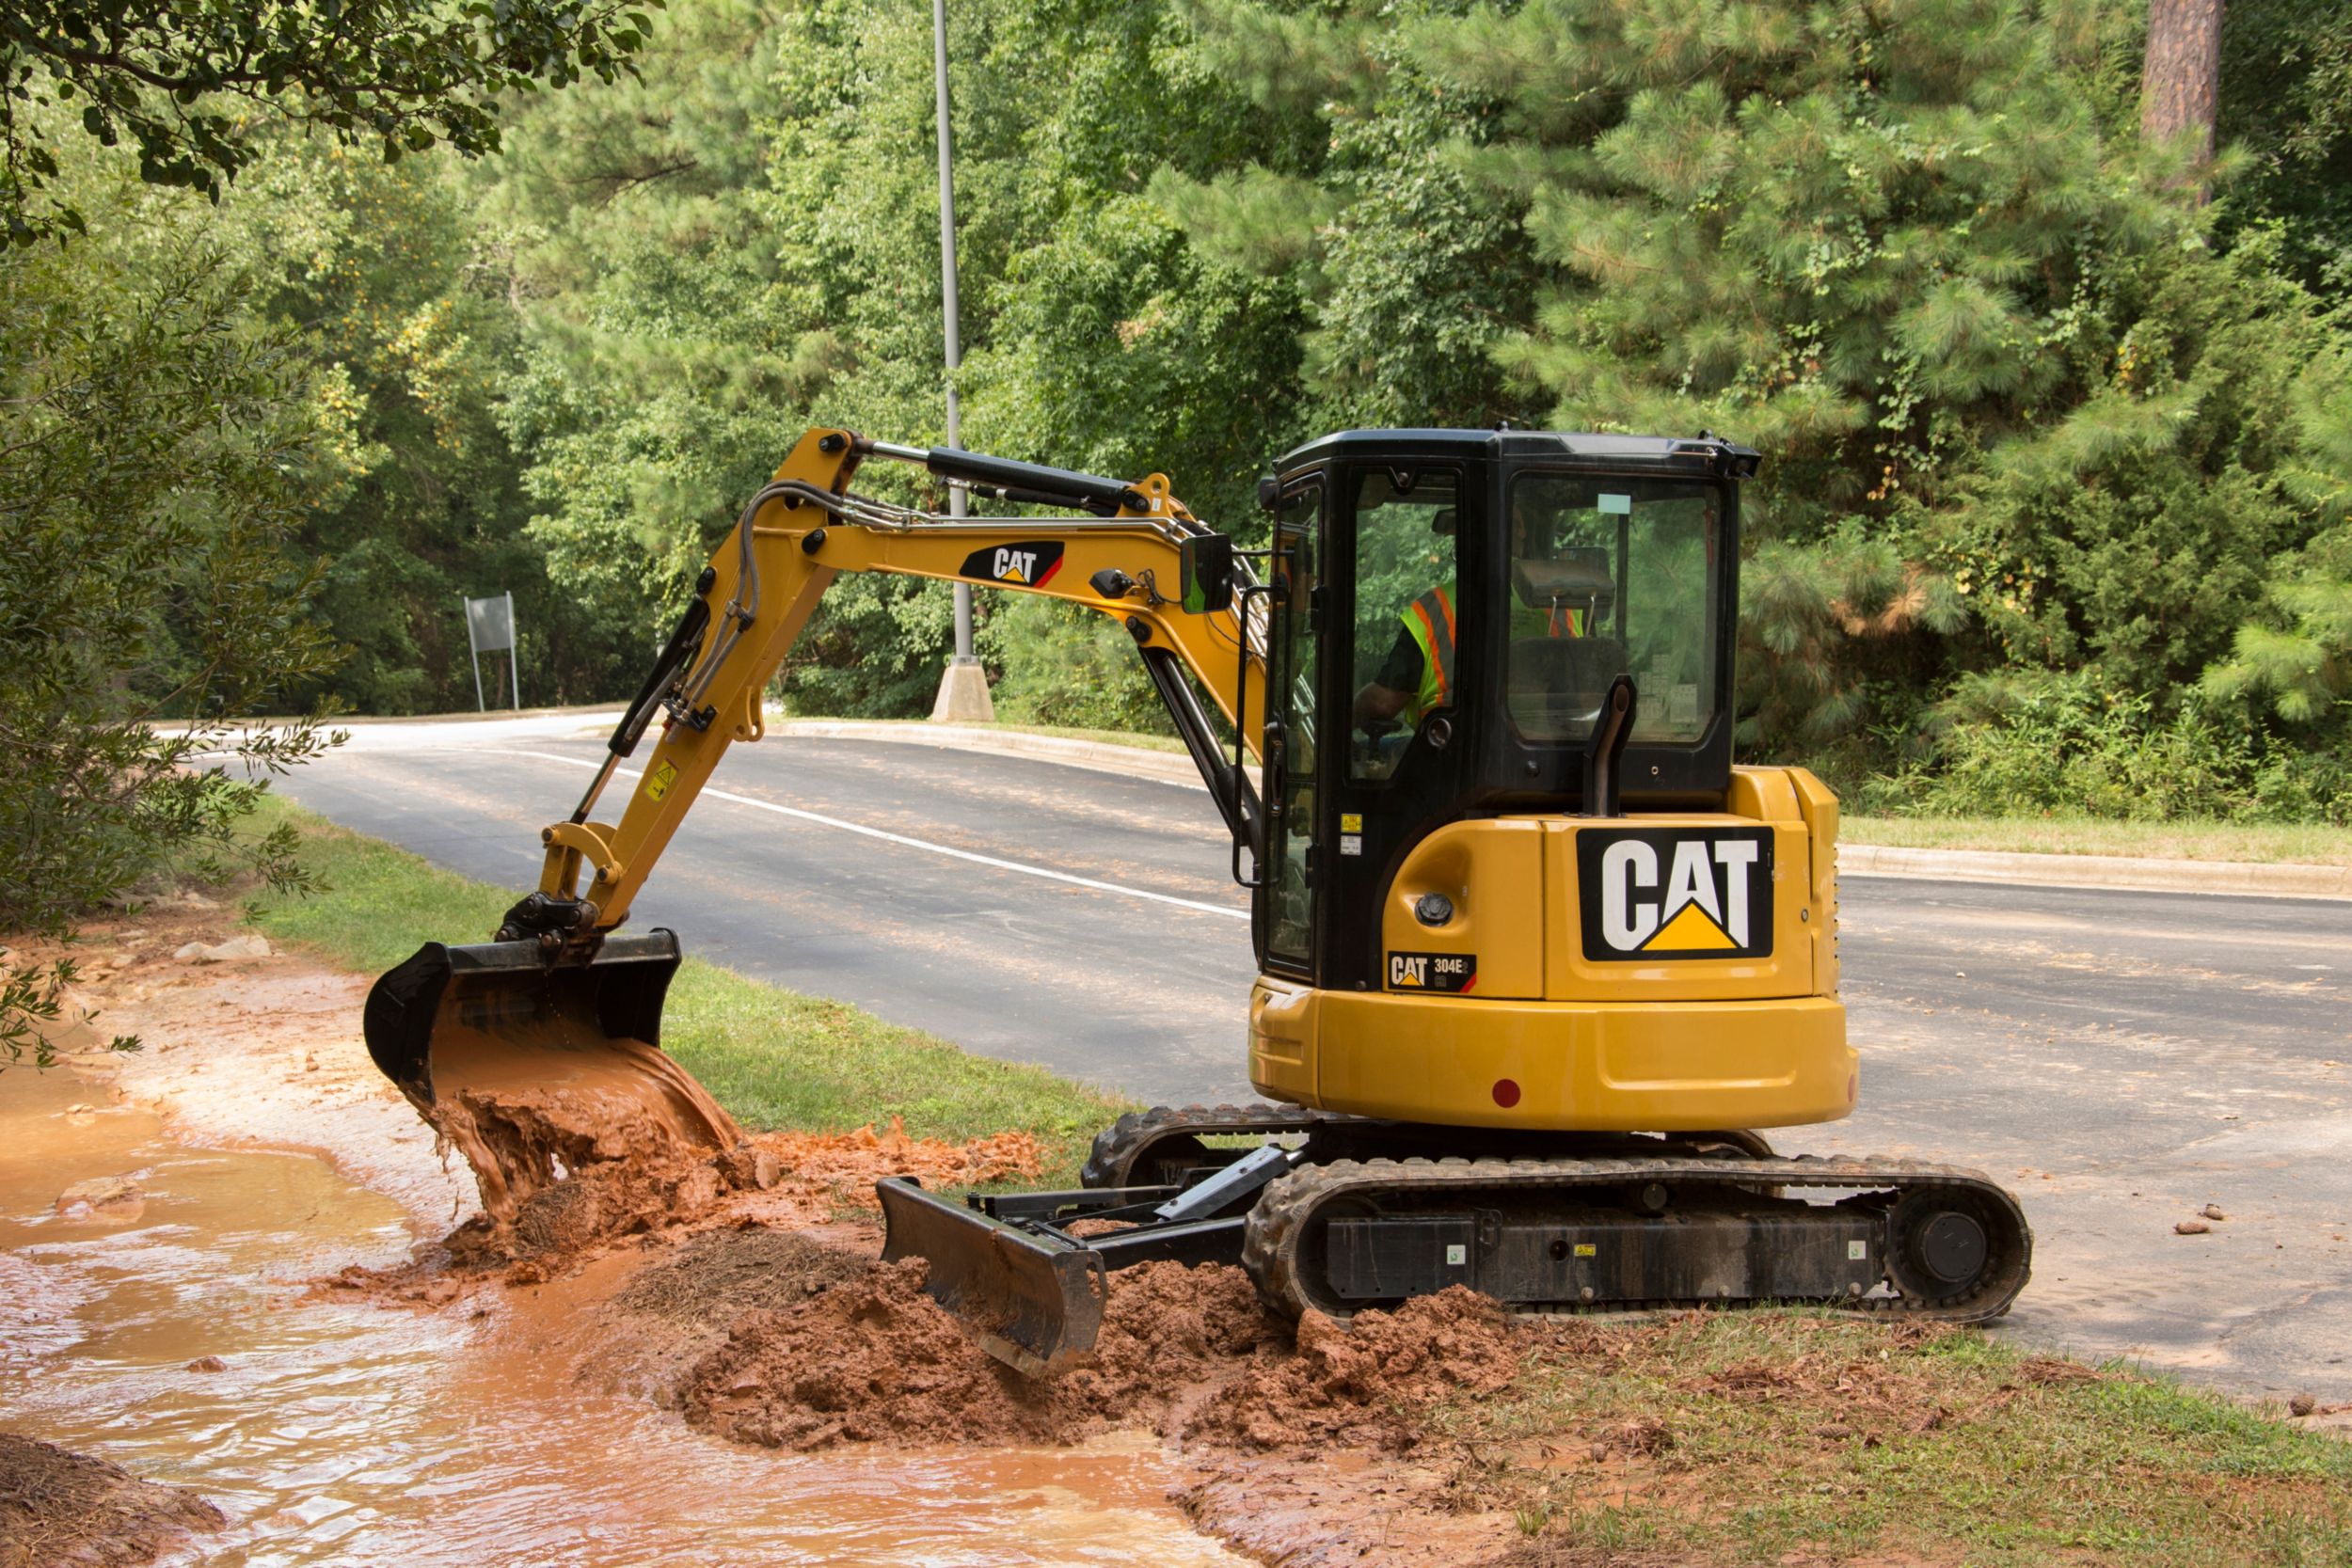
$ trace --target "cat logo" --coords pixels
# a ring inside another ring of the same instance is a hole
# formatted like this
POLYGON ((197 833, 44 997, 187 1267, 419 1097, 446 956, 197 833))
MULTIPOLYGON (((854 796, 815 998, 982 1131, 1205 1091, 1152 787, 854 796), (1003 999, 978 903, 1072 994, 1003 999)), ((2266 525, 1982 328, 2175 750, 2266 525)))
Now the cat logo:
POLYGON ((1452 955, 1391 951, 1388 956, 1388 983, 1391 990, 1420 990, 1452 993, 1469 992, 1475 987, 1477 961, 1475 955, 1452 955))
POLYGON ((1580 830, 1577 838, 1583 951, 1588 961, 1762 958, 1771 955, 1772 936, 1772 834, 1768 828, 1708 830, 1580 830))
POLYGON ((1029 541, 977 549, 966 558, 958 576, 977 580, 1035 588, 1046 585, 1058 571, 1062 563, 1063 545, 1055 541, 1029 541))

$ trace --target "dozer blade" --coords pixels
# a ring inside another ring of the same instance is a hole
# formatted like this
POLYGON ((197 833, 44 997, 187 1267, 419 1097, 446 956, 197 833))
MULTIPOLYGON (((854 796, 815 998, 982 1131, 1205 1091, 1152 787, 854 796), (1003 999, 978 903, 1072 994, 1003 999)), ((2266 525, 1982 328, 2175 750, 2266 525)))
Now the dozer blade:
POLYGON ((971 1326, 991 1354, 1030 1376, 1053 1373, 1094 1344, 1102 1323, 1107 1291, 1106 1268, 1101 1254, 1060 1238, 1037 1233, 930 1194, 912 1178, 889 1178, 876 1183, 886 1224, 883 1260, 920 1257, 928 1262, 927 1292, 971 1326))
POLYGON ((430 943, 377 980, 366 1002, 362 1028, 372 1058, 436 1130, 460 1147, 480 1178, 485 1210, 503 1219, 533 1193, 591 1163, 664 1148, 723 1150, 740 1140, 739 1131, 697 1082, 658 1049, 663 997, 681 958, 674 932, 608 938, 591 958, 549 962, 536 942, 527 941, 456 946, 430 943))

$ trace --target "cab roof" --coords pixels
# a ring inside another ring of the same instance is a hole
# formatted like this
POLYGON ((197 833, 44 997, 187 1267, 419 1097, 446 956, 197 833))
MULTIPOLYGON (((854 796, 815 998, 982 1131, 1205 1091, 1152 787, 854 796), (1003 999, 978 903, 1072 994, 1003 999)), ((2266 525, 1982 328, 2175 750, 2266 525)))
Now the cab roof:
POLYGON ((1587 433, 1417 428, 1348 430, 1326 436, 1284 452, 1273 465, 1277 474, 1326 460, 1375 458, 1381 455, 1523 459, 1564 456, 1597 464, 1629 464, 1636 467, 1693 465, 1744 478, 1754 474, 1757 453, 1708 432, 1689 438, 1587 433))

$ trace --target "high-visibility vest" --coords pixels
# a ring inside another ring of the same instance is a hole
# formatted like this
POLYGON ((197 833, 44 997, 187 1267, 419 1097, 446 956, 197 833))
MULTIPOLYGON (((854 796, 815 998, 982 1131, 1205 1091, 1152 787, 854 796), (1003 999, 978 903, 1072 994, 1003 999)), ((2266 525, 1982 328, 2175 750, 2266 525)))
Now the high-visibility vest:
POLYGON ((1419 596, 1402 614, 1403 623, 1423 656, 1420 688, 1402 714, 1407 723, 1417 725, 1429 711, 1450 705, 1455 657, 1455 620, 1450 586, 1438 586, 1419 596))

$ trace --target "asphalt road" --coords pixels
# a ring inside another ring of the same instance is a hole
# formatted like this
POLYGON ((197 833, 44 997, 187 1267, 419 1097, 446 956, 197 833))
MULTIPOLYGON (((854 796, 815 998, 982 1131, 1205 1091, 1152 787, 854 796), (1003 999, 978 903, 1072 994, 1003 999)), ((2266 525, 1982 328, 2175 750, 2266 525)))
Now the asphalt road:
MULTIPOLYGON (((1788 1150, 1905 1153, 1976 1165, 2020 1193, 2037 1233, 2036 1277, 2009 1321, 2011 1331, 2086 1354, 2137 1356, 2249 1392, 2352 1396, 2352 903, 2067 890, 1853 877, 1842 884, 1844 984, 1852 1037, 1863 1053, 1862 1108, 1847 1122, 1773 1135, 1788 1150), (2171 1229, 2210 1202, 2228 1215, 2201 1236, 2171 1229)), ((781 737, 736 751, 686 826, 639 902, 634 925, 676 927, 689 951, 787 986, 851 1002, 986 1053, 1041 1064, 1160 1103, 1247 1099, 1243 1011, 1253 969, 1243 895, 1230 883, 1222 826, 1200 789, 1047 762, 894 742, 781 737)), ((350 747, 280 786, 302 804, 462 873, 523 890, 536 879, 539 826, 567 815, 601 746, 577 721, 362 727, 350 747)))

